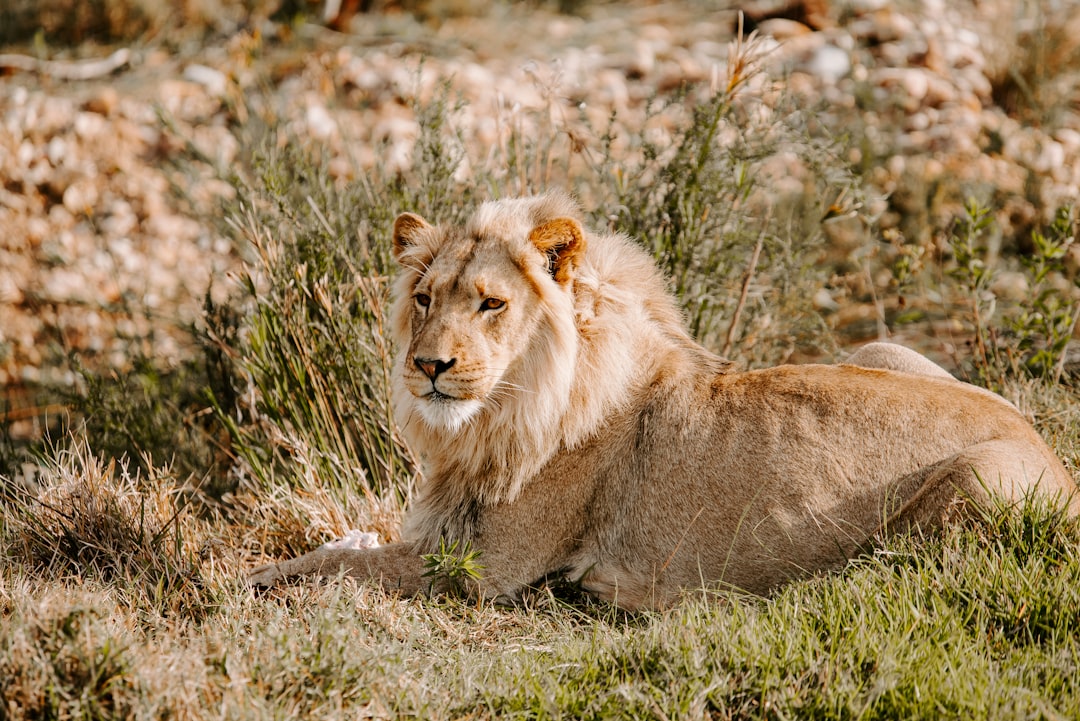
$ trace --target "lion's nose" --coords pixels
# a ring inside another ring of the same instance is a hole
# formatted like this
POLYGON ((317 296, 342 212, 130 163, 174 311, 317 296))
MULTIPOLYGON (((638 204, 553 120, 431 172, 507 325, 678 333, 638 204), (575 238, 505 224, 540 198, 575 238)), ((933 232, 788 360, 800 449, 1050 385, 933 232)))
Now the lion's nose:
POLYGON ((433 381, 441 374, 450 368, 455 364, 456 360, 453 358, 447 361, 439 359, 434 359, 414 358, 414 363, 429 379, 433 381))

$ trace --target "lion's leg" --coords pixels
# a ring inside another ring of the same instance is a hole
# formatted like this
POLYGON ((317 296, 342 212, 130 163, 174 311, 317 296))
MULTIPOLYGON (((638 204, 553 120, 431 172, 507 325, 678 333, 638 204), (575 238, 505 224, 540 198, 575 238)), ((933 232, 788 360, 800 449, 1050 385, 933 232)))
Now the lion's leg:
POLYGON ((867 368, 885 369, 930 376, 954 379, 947 371, 918 352, 896 343, 882 342, 871 342, 861 347, 846 360, 846 364, 867 368))
POLYGON ((259 567, 249 573, 248 582, 253 585, 267 587, 287 577, 312 575, 333 576, 342 573, 348 576, 379 583, 388 590, 396 590, 410 596, 429 590, 430 583, 423 576, 424 566, 421 558, 409 544, 395 543, 375 548, 362 549, 325 545, 299 557, 259 567))
POLYGON ((1025 441, 1005 439, 985 442, 968 448, 948 459, 917 473, 910 479, 915 486, 913 496, 897 499, 903 505, 889 516, 883 529, 891 532, 901 532, 913 529, 936 530, 958 514, 968 504, 985 507, 996 501, 1011 505, 1019 503, 1037 487, 1055 502, 1065 502, 1066 493, 1059 477, 1060 472, 1040 449, 1025 441))

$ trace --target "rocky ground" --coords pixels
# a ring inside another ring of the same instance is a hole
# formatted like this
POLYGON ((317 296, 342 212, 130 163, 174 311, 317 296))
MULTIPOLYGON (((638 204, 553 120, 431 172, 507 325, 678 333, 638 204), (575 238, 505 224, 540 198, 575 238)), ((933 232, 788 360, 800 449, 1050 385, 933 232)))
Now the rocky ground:
MULTIPOLYGON (((369 167, 407 167, 418 128, 408 98, 431 95, 446 81, 467 101, 456 121, 467 144, 492 148, 548 110, 552 122, 572 126, 581 111, 601 128, 614 111, 622 123, 640 122, 650 98, 690 82, 715 83, 721 78, 738 21, 735 5, 718 10, 705 3, 585 3, 583 16, 562 15, 540 6, 491 4, 485 13, 422 19, 400 12, 357 14, 341 34, 322 27, 253 22, 193 46, 154 40, 131 45, 117 70, 102 76, 69 81, 75 61, 47 65, 28 59, 28 44, 0 49, 23 57, 0 56, 0 382, 7 390, 8 419, 30 424, 40 415, 18 391, 28 385, 72 383, 70 365, 57 361, 73 350, 107 368, 125 365, 133 339, 154 357, 177 360, 186 351, 173 329, 196 321, 206 292, 227 293, 226 273, 241 261, 211 217, 233 190, 218 178, 240 155, 253 96, 271 113, 324 144, 332 155, 330 170, 340 182, 355 182, 369 167)), ((898 231, 912 241, 929 243, 970 194, 997 207, 1000 244, 1021 243, 1030 228, 1049 219, 1055 208, 1080 197, 1080 4, 1055 2, 912 0, 900 3, 871 0, 796 3, 777 1, 745 4, 747 22, 765 39, 767 71, 805 104, 819 107, 822 127, 854 136, 850 159, 889 200, 881 208, 881 232, 898 231)), ((112 48, 81 48, 82 56, 111 57, 112 48)))

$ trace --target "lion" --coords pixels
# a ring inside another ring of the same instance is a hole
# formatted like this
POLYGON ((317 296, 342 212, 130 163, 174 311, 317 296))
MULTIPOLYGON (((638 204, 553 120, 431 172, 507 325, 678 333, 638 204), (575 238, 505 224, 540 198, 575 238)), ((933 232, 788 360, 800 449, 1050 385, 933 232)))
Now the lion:
POLYGON ((425 576, 424 556, 453 541, 481 552, 482 575, 467 590, 480 597, 513 604, 527 587, 546 577, 565 576, 591 595, 630 610, 667 607, 695 589, 729 589, 763 595, 795 579, 836 568, 892 533, 937 530, 972 504, 1016 503, 1034 492, 1079 511, 1073 479, 1031 425, 1005 398, 958 380, 923 356, 899 345, 873 342, 840 365, 793 365, 743 372, 694 341, 654 259, 625 235, 585 230, 577 204, 565 194, 550 194, 482 203, 463 227, 432 225, 416 214, 402 213, 393 225, 393 254, 399 264, 391 326, 398 350, 392 380, 396 422, 423 464, 423 479, 402 526, 401 541, 368 549, 335 544, 251 572, 250 581, 265 587, 286 576, 347 574, 407 594, 442 591, 446 582, 425 576))

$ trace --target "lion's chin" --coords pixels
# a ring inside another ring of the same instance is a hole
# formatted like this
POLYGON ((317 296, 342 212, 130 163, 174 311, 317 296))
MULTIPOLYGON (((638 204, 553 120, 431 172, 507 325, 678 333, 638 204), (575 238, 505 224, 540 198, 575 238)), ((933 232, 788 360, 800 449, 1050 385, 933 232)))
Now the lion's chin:
POLYGON ((482 406, 482 401, 473 399, 456 399, 440 394, 434 394, 417 400, 418 409, 421 416, 428 425, 435 429, 457 433, 478 413, 482 406))

